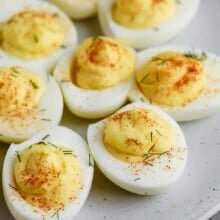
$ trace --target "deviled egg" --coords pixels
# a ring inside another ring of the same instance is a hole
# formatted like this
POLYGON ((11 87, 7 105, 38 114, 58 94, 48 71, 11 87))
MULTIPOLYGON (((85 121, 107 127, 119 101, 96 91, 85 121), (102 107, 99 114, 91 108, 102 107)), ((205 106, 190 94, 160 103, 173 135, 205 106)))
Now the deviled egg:
POLYGON ((20 142, 32 136, 39 131, 59 124, 62 116, 63 108, 63 100, 61 92, 55 80, 47 73, 44 70, 38 69, 24 63, 8 59, 1 58, 0 61, 0 130, 0 141, 8 143, 16 142, 20 142))
POLYGON ((176 122, 159 108, 140 102, 127 105, 110 117, 89 126, 87 136, 90 149, 96 163, 105 176, 114 183, 124 189, 137 194, 142 194, 146 195, 163 193, 172 185, 177 181, 183 172, 186 163, 187 155, 187 148, 185 138, 181 129, 176 122))
POLYGON ((194 49, 190 47, 170 45, 151 49, 143 51, 138 54, 138 68, 136 72, 136 82, 130 92, 129 97, 130 101, 144 101, 158 106, 162 108, 174 118, 178 121, 187 121, 202 118, 210 115, 219 110, 220 110, 220 77, 219 73, 220 69, 220 58, 210 53, 205 52, 199 49, 194 49))
POLYGON ((106 0, 104 1, 98 1, 98 13, 99 19, 103 32, 108 36, 114 37, 128 45, 139 49, 148 47, 159 44, 164 43, 177 35, 190 23, 196 13, 199 6, 199 0, 162 0, 158 1, 152 0, 132 0, 128 1, 124 0, 106 0))
POLYGON ((59 83, 63 92, 65 102, 70 111, 77 116, 85 118, 96 118, 103 117, 114 112, 118 108, 124 104, 127 99, 127 96, 133 81, 133 75, 135 68, 136 59, 133 50, 124 46, 113 39, 99 36, 97 37, 93 37, 86 40, 81 44, 77 50, 70 53, 56 66, 54 73, 55 78, 59 83))
POLYGON ((70 16, 71 18, 76 19, 84 19, 94 15, 97 11, 97 1, 99 0, 48 0, 51 2, 57 5, 58 6, 70 16))
POLYGON ((5 158, 3 168, 3 176, 2 180, 4 197, 9 209, 16 220, 26 220, 57 219, 61 220, 68 219, 73 219, 75 215, 79 212, 86 200, 90 190, 92 182, 94 169, 93 164, 93 160, 89 153, 87 143, 77 134, 68 128, 62 127, 55 127, 48 130, 43 131, 30 139, 18 145, 13 144, 10 146, 5 158))
POLYGON ((63 55, 68 49, 74 47, 77 41, 77 35, 75 27, 71 21, 61 10, 49 3, 44 1, 17 0, 15 5, 9 0, 0 10, 0 56, 8 57, 24 61, 33 65, 39 66, 43 69, 51 71, 55 64, 63 55))

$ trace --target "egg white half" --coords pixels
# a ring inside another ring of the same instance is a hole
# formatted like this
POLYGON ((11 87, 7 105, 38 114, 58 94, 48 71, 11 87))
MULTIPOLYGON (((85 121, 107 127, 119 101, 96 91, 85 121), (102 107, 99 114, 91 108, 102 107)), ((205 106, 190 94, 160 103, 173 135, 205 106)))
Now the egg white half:
POLYGON ((62 94, 58 85, 54 79, 44 70, 34 67, 34 68, 30 65, 26 63, 19 61, 15 61, 10 59, 0 58, 0 66, 16 66, 24 68, 28 70, 32 73, 37 74, 41 77, 46 86, 45 85, 45 90, 37 111, 36 120, 29 121, 29 115, 27 115, 25 119, 21 119, 18 117, 14 117, 12 123, 11 119, 7 120, 0 116, 0 141, 8 143, 17 143, 23 141, 28 138, 29 138, 35 134, 40 131, 54 126, 59 124, 62 117, 63 111, 63 99, 62 94), (13 126, 10 125, 13 123, 13 126))
POLYGON ((74 114, 80 117, 85 118, 91 119, 104 117, 112 113, 125 103, 127 99, 128 93, 131 88, 132 83, 134 79, 131 79, 113 87, 101 90, 94 90, 84 89, 80 88, 72 83, 70 77, 71 73, 71 69, 73 57, 73 52, 71 52, 59 62, 54 71, 54 76, 57 81, 60 85, 62 92, 63 92, 64 100, 69 110, 74 114))
POLYGON ((97 11, 97 0, 58 0, 48 0, 51 2, 55 4, 60 7, 63 11, 67 13, 67 15, 74 19, 84 19, 94 15, 97 11))
POLYGON ((106 1, 98 0, 98 15, 100 24, 105 35, 113 37, 134 48, 141 49, 152 46, 164 43, 173 38, 177 35, 184 30, 184 29, 191 21, 195 15, 199 7, 200 0, 180 0, 178 4, 176 13, 173 18, 166 22, 155 28, 136 29, 132 29, 122 26, 118 24, 112 19, 111 10, 112 0, 104 0, 106 1))
POLYGON ((78 193, 76 200, 68 204, 64 207, 64 211, 59 211, 58 215, 60 220, 69 219, 73 219, 75 215, 79 212, 86 200, 90 191, 91 186, 93 178, 94 169, 93 164, 93 160, 89 153, 88 146, 86 142, 76 133, 70 129, 63 127, 59 126, 43 131, 30 139, 20 144, 14 144, 10 145, 5 158, 3 168, 2 178, 3 190, 4 197, 8 207, 10 211, 16 220, 35 220, 50 219, 54 212, 50 212, 46 213, 40 210, 36 212, 33 211, 33 206, 32 206, 20 197, 19 193, 14 189, 10 186, 15 186, 13 174, 13 164, 15 157, 17 151, 21 151, 32 144, 40 142, 46 136, 44 135, 49 135, 45 141, 45 142, 49 142, 55 145, 65 146, 67 149, 73 150, 74 154, 78 157, 80 166, 81 179, 83 186, 78 193))
POLYGON ((15 5, 11 0, 4 3, 4 7, 0 7, 0 23, 8 20, 13 16, 25 10, 36 10, 47 11, 51 13, 55 13, 59 15, 63 20, 68 28, 67 29, 66 38, 61 48, 59 48, 50 54, 46 56, 40 57, 42 58, 26 59, 28 60, 18 58, 9 54, 5 51, 0 48, 0 57, 12 58, 16 60, 21 60, 37 67, 44 69, 49 72, 53 70, 53 68, 56 63, 70 48, 74 48, 76 46, 77 42, 77 31, 74 25, 70 19, 68 18, 64 12, 52 4, 45 1, 41 1, 33 0, 34 1, 26 0, 17 0, 15 5))
MULTIPOLYGON (((220 69, 220 58, 213 54, 206 51, 207 58, 204 62, 204 67, 205 71, 208 75, 208 80, 207 84, 205 88, 199 96, 199 97, 190 103, 186 104, 185 106, 175 107, 161 106, 155 103, 151 104, 156 105, 164 110, 173 117, 176 121, 188 121, 202 118, 210 115, 220 110, 220 73, 219 75, 220 69)), ((168 45, 166 46, 158 47, 142 51, 138 53, 137 57, 138 63, 138 67, 142 66, 146 61, 151 59, 151 58, 159 53, 166 51, 171 51, 185 53, 192 52, 199 55, 204 51, 200 49, 196 49, 191 47, 174 45, 168 45)), ((129 100, 133 102, 139 101, 143 101, 149 103, 150 101, 146 98, 138 87, 135 82, 129 94, 129 100)))
POLYGON ((187 148, 185 138, 183 133, 181 129, 176 122, 165 113, 156 107, 147 104, 145 103, 138 102, 131 104, 127 105, 118 111, 123 112, 137 108, 143 108, 151 110, 156 113, 172 126, 174 134, 174 146, 172 152, 171 150, 172 157, 168 157, 166 154, 161 156, 153 162, 153 166, 149 165, 127 163, 119 160, 112 156, 106 149, 103 142, 103 130, 108 119, 105 119, 97 123, 90 125, 88 129, 87 137, 90 149, 96 163, 105 176, 114 183, 124 189, 131 192, 138 194, 148 195, 155 194, 159 194, 164 192, 179 179, 182 174, 184 170, 187 158, 187 148))

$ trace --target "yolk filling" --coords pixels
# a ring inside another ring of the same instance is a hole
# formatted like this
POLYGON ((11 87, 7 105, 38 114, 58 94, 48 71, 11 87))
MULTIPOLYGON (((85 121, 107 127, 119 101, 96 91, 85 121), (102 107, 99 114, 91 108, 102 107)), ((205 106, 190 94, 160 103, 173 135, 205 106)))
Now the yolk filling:
POLYGON ((150 60, 145 63, 136 73, 136 80, 138 85, 142 92, 147 98, 153 102, 163 105, 170 106, 183 106, 191 102, 198 97, 205 87, 207 82, 207 75, 204 70, 203 63, 202 64, 203 57, 194 56, 191 54, 183 54, 175 52, 169 51, 168 52, 164 52, 157 55, 150 60))
POLYGON ((135 65, 135 58, 133 52, 116 41, 112 39, 104 37, 97 37, 95 38, 90 38, 83 42, 79 48, 76 53, 73 61, 72 72, 72 79, 75 84, 80 87, 86 89, 104 89, 110 87, 116 86, 123 81, 129 79, 134 71, 135 65))
POLYGON ((132 28, 147 28, 156 27, 165 22, 169 20, 175 15, 176 11, 176 1, 174 0, 130 0, 129 3, 125 0, 115 0, 112 6, 112 7, 111 11, 113 20, 117 23, 125 27, 132 28))
POLYGON ((11 67, 0 67, 0 116, 18 115, 22 114, 26 114, 28 111, 38 107, 44 92, 45 86, 43 80, 36 74, 32 73, 25 69, 20 67, 13 66, 11 67))
POLYGON ((0 47, 8 53, 19 58, 26 59, 32 59, 37 58, 48 55, 60 47, 61 47, 65 40, 66 31, 63 21, 58 14, 54 14, 46 12, 38 11, 25 11, 15 15, 6 22, 1 25, 0 30, 0 47))
POLYGON ((173 132, 171 126, 163 119, 158 115, 151 111, 139 108, 134 109, 126 112, 118 113, 112 116, 108 121, 104 129, 104 133, 103 140, 106 148, 112 155, 120 160, 131 163, 147 162, 152 160, 156 158, 161 155, 169 152, 172 146, 173 140, 173 132))
POLYGON ((47 143, 40 142, 32 145, 20 152, 17 152, 16 158, 14 164, 14 175, 17 189, 19 193, 26 201, 34 206, 42 209, 48 211, 54 209, 58 210, 63 208, 67 203, 73 201, 76 197, 81 184, 80 183, 80 171, 78 158, 74 154, 72 151, 65 148, 47 143))

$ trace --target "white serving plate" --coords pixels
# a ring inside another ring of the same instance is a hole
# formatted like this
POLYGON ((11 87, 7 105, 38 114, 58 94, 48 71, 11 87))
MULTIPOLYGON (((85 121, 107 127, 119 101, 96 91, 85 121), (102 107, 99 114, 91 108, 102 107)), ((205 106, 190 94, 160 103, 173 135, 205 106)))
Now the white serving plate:
MULTIPOLYGON (((94 182, 91 193, 85 206, 75 220, 100 220, 104 219, 115 220, 126 220, 124 219, 134 220, 138 219, 143 220, 205 220, 212 216, 220 210, 220 116, 220 112, 208 118, 202 120, 180 124, 186 136, 189 149, 189 154, 187 166, 184 175, 174 187, 165 195, 149 197, 147 196, 138 196, 122 190, 113 184, 108 180, 96 169, 94 182)), ((219 0, 201 0, 201 7, 195 19, 182 35, 171 42, 190 45, 208 50, 220 55, 220 12, 219 14, 220 6, 219 0)), ((85 138, 88 124, 94 122, 77 118, 71 114, 66 110, 63 117, 62 124, 71 128, 77 131, 85 138)), ((91 35, 96 35, 101 33, 96 18, 83 22, 77 22, 77 26, 79 30, 80 40, 91 35)), ((7 208, 2 195, 2 190, 0 187, 0 219, 5 220, 13 220, 7 208)), ((0 164, 2 168, 3 159, 7 149, 7 145, 0 144, 0 164)), ((212 220, 220 220, 219 215, 212 220)))

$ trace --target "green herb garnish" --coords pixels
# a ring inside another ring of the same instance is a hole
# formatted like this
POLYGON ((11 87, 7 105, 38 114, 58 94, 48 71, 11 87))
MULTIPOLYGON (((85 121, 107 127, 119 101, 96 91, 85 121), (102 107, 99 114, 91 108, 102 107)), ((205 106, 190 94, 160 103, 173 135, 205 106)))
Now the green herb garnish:
POLYGON ((58 210, 50 217, 52 218, 56 217, 57 219, 57 220, 61 219, 59 217, 59 210, 58 210))
POLYGON ((21 159, 19 151, 14 152, 16 153, 16 156, 19 162, 21 162, 21 159))
POLYGON ((9 183, 9 187, 10 187, 15 190, 17 191, 17 188, 13 186, 10 184, 9 183))
POLYGON ((34 89, 38 89, 39 88, 37 84, 31 80, 29 80, 30 83, 34 89))
POLYGON ((204 52, 203 52, 199 55, 192 52, 186 52, 188 53, 184 53, 184 56, 188 58, 194 59, 199 61, 203 61, 207 59, 207 54, 204 52))
POLYGON ((46 140, 50 135, 48 134, 46 135, 42 138, 42 140, 46 140))

